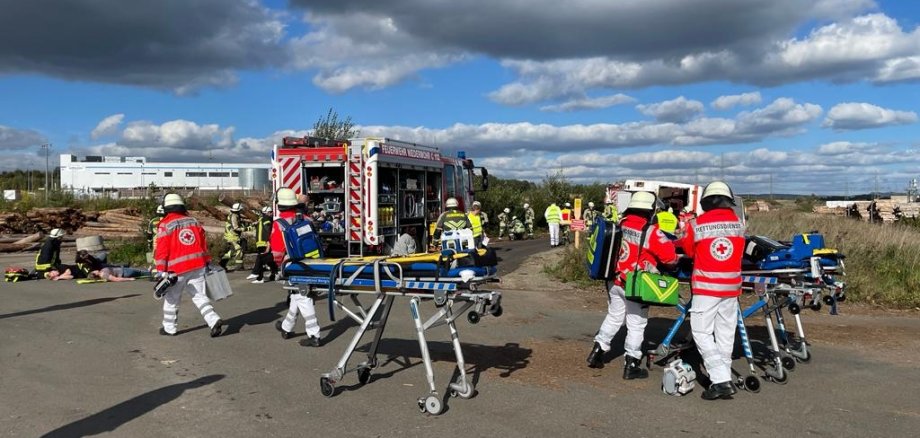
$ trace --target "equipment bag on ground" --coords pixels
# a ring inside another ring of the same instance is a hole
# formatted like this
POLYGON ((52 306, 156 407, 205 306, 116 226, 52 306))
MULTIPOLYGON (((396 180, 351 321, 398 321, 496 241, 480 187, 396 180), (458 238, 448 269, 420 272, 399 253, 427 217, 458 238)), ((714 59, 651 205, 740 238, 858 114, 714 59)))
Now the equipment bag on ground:
POLYGON ((298 215, 293 223, 289 223, 284 219, 278 219, 275 221, 279 224, 288 256, 293 260, 300 260, 308 258, 321 258, 324 256, 321 239, 316 233, 311 222, 298 215))
POLYGON ((586 258, 589 278, 596 280, 609 280, 613 279, 615 275, 617 258, 621 241, 621 236, 619 225, 614 222, 599 219, 592 228, 587 240, 586 258))
POLYGON ((225 270, 221 267, 213 265, 209 267, 206 277, 206 293, 210 300, 217 301, 224 299, 232 295, 233 293, 225 270))

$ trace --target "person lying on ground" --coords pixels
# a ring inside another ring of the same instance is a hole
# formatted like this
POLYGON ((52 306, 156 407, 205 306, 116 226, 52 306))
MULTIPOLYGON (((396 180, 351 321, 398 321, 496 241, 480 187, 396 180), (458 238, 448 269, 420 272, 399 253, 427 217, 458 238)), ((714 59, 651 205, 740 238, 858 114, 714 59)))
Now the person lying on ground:
POLYGON ((72 273, 70 268, 64 267, 63 272, 58 270, 57 268, 52 268, 51 270, 44 272, 44 278, 50 280, 54 281, 63 280, 70 280, 74 279, 74 275, 72 273))

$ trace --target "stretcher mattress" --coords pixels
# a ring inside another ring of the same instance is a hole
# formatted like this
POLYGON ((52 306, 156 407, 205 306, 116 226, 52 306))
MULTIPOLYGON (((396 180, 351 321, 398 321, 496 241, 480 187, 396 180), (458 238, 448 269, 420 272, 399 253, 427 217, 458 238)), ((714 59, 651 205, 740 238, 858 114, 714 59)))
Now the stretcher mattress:
POLYGON ((369 257, 354 259, 309 259, 288 264, 283 271, 288 277, 302 276, 329 277, 341 262, 345 260, 341 267, 342 276, 351 277, 360 271, 356 278, 374 279, 374 261, 382 260, 381 275, 400 278, 400 271, 391 264, 399 264, 402 269, 402 279, 424 278, 459 279, 462 271, 471 271, 475 277, 489 277, 497 274, 497 266, 475 266, 469 254, 463 253, 453 254, 450 259, 457 262, 451 267, 444 263, 440 253, 421 253, 407 256, 382 258, 378 257, 369 257))

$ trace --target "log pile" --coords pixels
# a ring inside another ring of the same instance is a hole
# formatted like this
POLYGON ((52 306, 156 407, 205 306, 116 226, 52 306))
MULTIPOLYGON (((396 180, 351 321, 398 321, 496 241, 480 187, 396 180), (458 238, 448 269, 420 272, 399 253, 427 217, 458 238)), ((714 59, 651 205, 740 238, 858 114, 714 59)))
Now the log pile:
POLYGON ((875 219, 880 220, 884 223, 894 223, 898 218, 897 212, 898 204, 891 200, 880 200, 882 199, 876 201, 876 215, 875 219))
POLYGON ((54 228, 60 228, 71 233, 80 228, 86 220, 81 210, 68 207, 58 208, 35 208, 25 214, 19 213, 8 213, 0 214, 0 234, 29 234, 38 232, 47 233, 54 228))
POLYGON ((103 211, 91 216, 91 220, 85 222, 84 226, 76 232, 77 235, 86 236, 101 236, 104 238, 125 238, 139 235, 143 231, 144 225, 143 217, 137 209, 126 208, 103 211))
POLYGON ((834 207, 818 206, 813 207, 813 212, 819 214, 832 215, 843 216, 847 215, 847 207, 834 207))
MULTIPOLYGON (((27 235, 20 234, 12 235, 7 235, 7 237, 0 238, 0 253, 16 252, 21 251, 37 251, 45 241, 45 235, 38 232, 27 235)), ((62 248, 75 248, 75 237, 71 236, 66 236, 62 238, 62 248)))

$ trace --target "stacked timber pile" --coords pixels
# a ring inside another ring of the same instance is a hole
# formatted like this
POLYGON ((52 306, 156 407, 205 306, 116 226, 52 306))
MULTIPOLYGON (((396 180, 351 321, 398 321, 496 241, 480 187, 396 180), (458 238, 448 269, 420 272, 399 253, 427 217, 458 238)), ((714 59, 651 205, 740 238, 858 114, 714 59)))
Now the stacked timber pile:
POLYGON ((39 208, 33 209, 25 214, 19 213, 8 213, 0 214, 0 234, 29 234, 38 232, 46 233, 55 228, 60 228, 71 232, 81 227, 86 219, 81 210, 68 207, 58 208, 39 208))
POLYGON ((869 206, 872 204, 872 201, 855 201, 850 208, 851 212, 851 216, 858 216, 861 220, 869 222, 871 218, 869 206))
MULTIPOLYGON (((44 242, 46 235, 39 232, 27 235, 19 234, 14 235, 12 234, 0 237, 0 253, 24 251, 34 251, 39 249, 44 242)), ((71 248, 75 247, 75 238, 72 236, 64 236, 61 248, 71 248)))
POLYGON ((847 207, 836 207, 818 206, 813 207, 813 212, 819 214, 834 215, 843 216, 847 215, 847 207))
POLYGON ((899 204, 891 200, 884 199, 876 200, 876 219, 880 220, 884 223, 894 223, 898 218, 896 211, 899 204))
POLYGON ((770 205, 765 201, 761 200, 757 200, 745 205, 746 209, 750 212, 757 211, 764 211, 762 212, 770 211, 770 205))
POLYGON ((920 217, 920 202, 914 202, 910 203, 903 203, 899 204, 898 209, 900 218, 915 218, 920 217))
POLYGON ((138 210, 131 208, 123 208, 103 211, 90 216, 90 220, 86 222, 82 228, 78 230, 76 234, 86 236, 92 235, 107 238, 126 238, 136 236, 142 232, 144 225, 142 216, 138 210))

